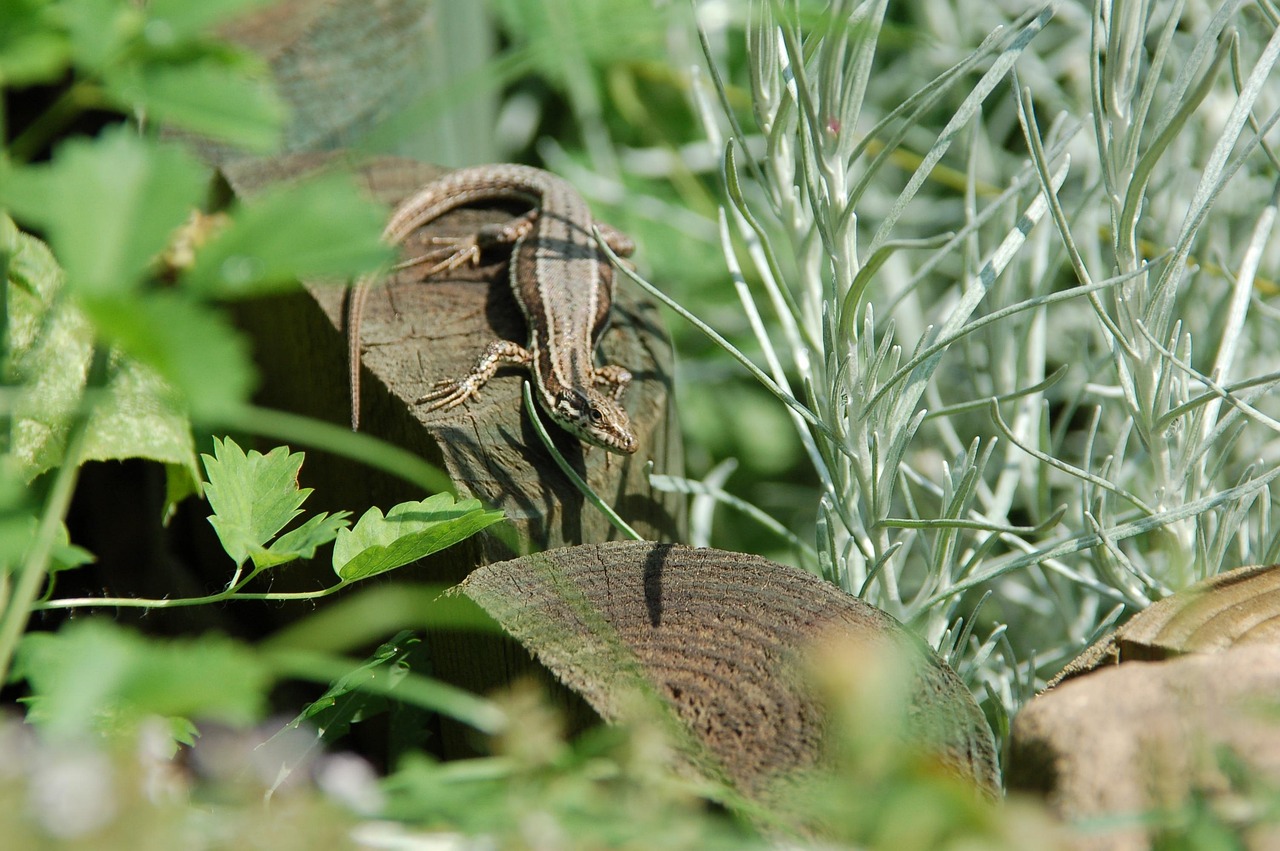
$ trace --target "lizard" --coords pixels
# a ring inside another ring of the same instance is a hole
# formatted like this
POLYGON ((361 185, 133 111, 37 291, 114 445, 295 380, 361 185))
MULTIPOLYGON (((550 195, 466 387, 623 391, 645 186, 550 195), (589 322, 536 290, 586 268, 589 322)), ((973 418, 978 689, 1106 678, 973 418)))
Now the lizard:
MULTIPOLYGON (((456 208, 479 202, 513 200, 531 203, 533 209, 500 225, 488 226, 469 236, 444 241, 452 246, 397 265, 396 270, 437 260, 426 270, 425 278, 478 261, 485 248, 510 247, 508 282, 528 325, 527 343, 496 339, 487 346, 467 376, 439 381, 414 404, 430 403, 428 410, 449 409, 475 396, 503 363, 528 368, 537 401, 554 422, 584 441, 618 454, 633 454, 639 446, 621 399, 633 376, 621 365, 596 366, 594 355, 596 343, 608 325, 612 300, 613 270, 596 245, 593 225, 598 227, 609 248, 624 258, 635 250, 632 241, 617 230, 595 222, 585 201, 567 181, 542 169, 516 164, 496 164, 459 169, 424 187, 397 206, 382 234, 388 243, 398 244, 417 229, 456 208)), ((349 297, 346 323, 353 430, 360 429, 361 316, 376 274, 358 278, 349 297)))

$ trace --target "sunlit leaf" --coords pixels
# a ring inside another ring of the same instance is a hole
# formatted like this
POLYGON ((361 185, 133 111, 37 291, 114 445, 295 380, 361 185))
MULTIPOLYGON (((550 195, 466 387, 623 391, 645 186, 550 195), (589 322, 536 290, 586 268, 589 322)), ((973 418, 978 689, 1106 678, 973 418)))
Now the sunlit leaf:
POLYGON ((96 140, 74 139, 59 146, 48 165, 11 169, 0 174, 0 198, 19 218, 42 228, 56 257, 66 271, 68 284, 78 295, 97 297, 134 292, 139 288, 150 263, 204 195, 208 171, 181 148, 141 137, 124 126, 106 129, 96 140))
POLYGON ((214 439, 214 456, 202 455, 207 475, 205 494, 214 513, 209 519, 225 549, 237 564, 242 564, 255 551, 265 550, 266 543, 302 512, 300 507, 312 490, 298 488, 297 477, 304 459, 304 453, 292 453, 285 447, 278 447, 265 455, 255 450, 246 453, 231 439, 214 439))
POLYGON ((333 558, 334 569, 343 580, 352 581, 363 579, 409 564, 466 538, 502 519, 502 511, 485 510, 479 500, 469 499, 455 502, 451 494, 440 493, 418 502, 402 503, 390 509, 385 517, 377 507, 369 509, 351 530, 340 532, 335 543, 333 558))

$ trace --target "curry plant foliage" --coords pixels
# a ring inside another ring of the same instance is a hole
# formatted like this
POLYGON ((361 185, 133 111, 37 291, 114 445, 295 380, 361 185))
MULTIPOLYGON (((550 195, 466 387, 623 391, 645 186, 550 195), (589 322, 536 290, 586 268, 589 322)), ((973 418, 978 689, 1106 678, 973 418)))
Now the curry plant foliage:
POLYGON ((1255 15, 1230 2, 1204 9, 1186 2, 1097 3, 1088 12, 1051 2, 991 31, 975 50, 955 39, 973 23, 938 3, 920 20, 922 37, 953 58, 944 62, 888 39, 890 3, 838 0, 822 4, 754 2, 745 18, 749 115, 724 77, 723 20, 705 3, 696 101, 710 140, 723 154, 722 244, 762 365, 750 369, 785 404, 817 478, 814 570, 920 628, 971 681, 1014 711, 1040 675, 1052 674, 1113 618, 1223 569, 1274 560, 1280 540, 1271 519, 1276 490, 1277 435, 1274 285, 1264 272, 1274 268, 1276 76, 1280 17, 1269 2, 1255 15), (1062 48, 1077 51, 1088 76, 1064 82, 1049 57, 1062 48))

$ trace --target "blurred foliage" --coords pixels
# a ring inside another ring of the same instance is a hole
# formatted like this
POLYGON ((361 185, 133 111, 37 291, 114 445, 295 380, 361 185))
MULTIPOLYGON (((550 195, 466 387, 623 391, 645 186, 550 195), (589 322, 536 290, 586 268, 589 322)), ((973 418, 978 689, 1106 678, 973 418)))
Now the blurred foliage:
MULTIPOLYGON (((866 345, 783 362, 775 373, 838 415, 957 315, 967 280, 992 288, 918 402, 933 415, 887 477, 868 553, 930 566, 888 594, 984 698, 999 735, 1035 684, 1122 612, 1234 559, 1275 560, 1279 544, 1254 464, 1275 466, 1269 400, 1276 244, 1261 227, 1273 205, 1277 157, 1258 139, 1276 120, 1266 35, 1280 18, 1270 2, 1218 14, 1200 4, 1061 5, 1039 31, 1020 8, 982 2, 857 5, 859 18, 832 26, 826 5, 492 0, 463 9, 498 48, 468 79, 439 82, 407 114, 445 125, 482 99, 498 118, 481 151, 545 166, 575 181, 601 217, 636 238, 638 270, 760 364, 785 334, 786 305, 751 321, 769 263, 732 217, 745 211, 817 208, 856 189, 856 214, 761 218, 759 234, 787 284, 827 283, 848 245, 893 245, 848 267, 841 296, 807 304, 816 337, 866 345), (1119 271, 1126 298, 1077 299, 1046 324, 1047 301, 1010 320, 981 325, 997 312, 1119 271), (797 119, 801 86, 864 54, 869 64, 847 68, 859 85, 820 91, 836 107, 797 119), (1028 202, 1052 183, 1063 151, 1074 159, 1063 202, 1026 235, 1028 202), (1076 535, 1040 561, 1021 553, 1062 522, 1076 535), (794 10, 760 39, 748 13, 794 10), (985 278, 988 258, 1019 232, 1021 249, 985 278), (866 168, 817 170, 815 156, 833 151, 866 168), (1104 24, 1114 36, 1104 63, 1092 32, 1104 24), (1079 464, 1067 469, 1018 448, 1016 442, 1079 464), (962 232, 947 248, 905 240, 962 232), (942 575, 968 584, 963 594, 932 585, 942 575), (726 264, 742 254, 741 292, 726 264), (1170 504, 1190 513, 1165 524, 1170 504), (751 172, 772 157, 770 179, 751 172)), ((384 828, 369 844, 400 848, 450 830, 459 847, 764 847, 808 824, 833 841, 864 848, 1051 848, 1058 839, 1036 807, 982 801, 891 741, 892 712, 832 663, 838 766, 798 783, 772 811, 672 776, 656 730, 601 729, 570 743, 540 697, 521 686, 495 702, 451 690, 417 670, 418 638, 400 630, 448 617, 418 590, 352 597, 256 647, 214 635, 160 642, 95 618, 24 636, 32 610, 55 608, 50 577, 90 562, 63 525, 83 462, 138 457, 167 465, 170 505, 205 488, 235 573, 199 603, 249 596, 248 580, 338 542, 329 592, 403 564, 497 520, 477 505, 438 496, 367 514, 350 530, 343 512, 297 521, 307 491, 296 484, 302 456, 284 447, 262 454, 219 439, 201 470, 196 448, 232 427, 327 441, 330 433, 247 408, 256 370, 224 302, 281 292, 303 277, 351 278, 390 260, 378 237, 385 213, 342 174, 291 184, 212 213, 212 172, 170 128, 257 155, 277 151, 288 117, 263 60, 212 33, 262 0, 0 0, 0 266, 6 273, 0 357, 0 661, 11 694, 25 694, 28 726, 0 723, 0 808, 8 848, 339 847, 384 828), (358 757, 336 753, 349 730, 404 707, 449 714, 488 736, 493 755, 442 764, 414 751, 422 738, 403 737, 384 782, 358 757), (320 684, 323 694, 279 722, 263 720, 275 686, 288 679, 320 684), (336 654, 382 642, 363 662, 336 654)), ((837 524, 872 514, 819 498, 839 452, 815 453, 789 411, 692 327, 673 319, 688 471, 763 509, 837 565, 849 546, 837 524)), ((701 496, 700 542, 802 563, 805 549, 701 496)), ((1229 847, 1242 826, 1210 800, 1147 817, 1163 847, 1229 847)), ((916 425, 897 418, 870 445, 880 452, 916 425)), ((378 149, 401 125, 391 121, 353 144, 378 149)), ((850 590, 878 589, 892 571, 872 566, 850 590)), ((1263 818, 1273 795, 1243 781, 1263 818)), ((156 609, 193 600, 112 600, 156 609)))

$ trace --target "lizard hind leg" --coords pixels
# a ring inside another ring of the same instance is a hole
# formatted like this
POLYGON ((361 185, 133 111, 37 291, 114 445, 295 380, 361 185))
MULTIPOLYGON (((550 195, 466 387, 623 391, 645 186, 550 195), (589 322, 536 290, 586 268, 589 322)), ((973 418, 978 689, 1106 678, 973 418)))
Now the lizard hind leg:
POLYGON ((536 218, 536 210, 502 223, 484 225, 474 233, 463 236, 432 237, 431 243, 440 247, 396 264, 394 271, 430 264, 423 274, 423 278, 428 278, 466 266, 478 266, 485 251, 497 248, 508 248, 529 232, 536 218))
POLYGON ((422 274, 422 278, 429 278, 441 273, 458 269, 466 265, 478 265, 483 247, 480 239, 475 235, 463 237, 437 237, 432 239, 432 243, 440 247, 401 262, 392 267, 393 272, 423 266, 428 266, 422 274))

